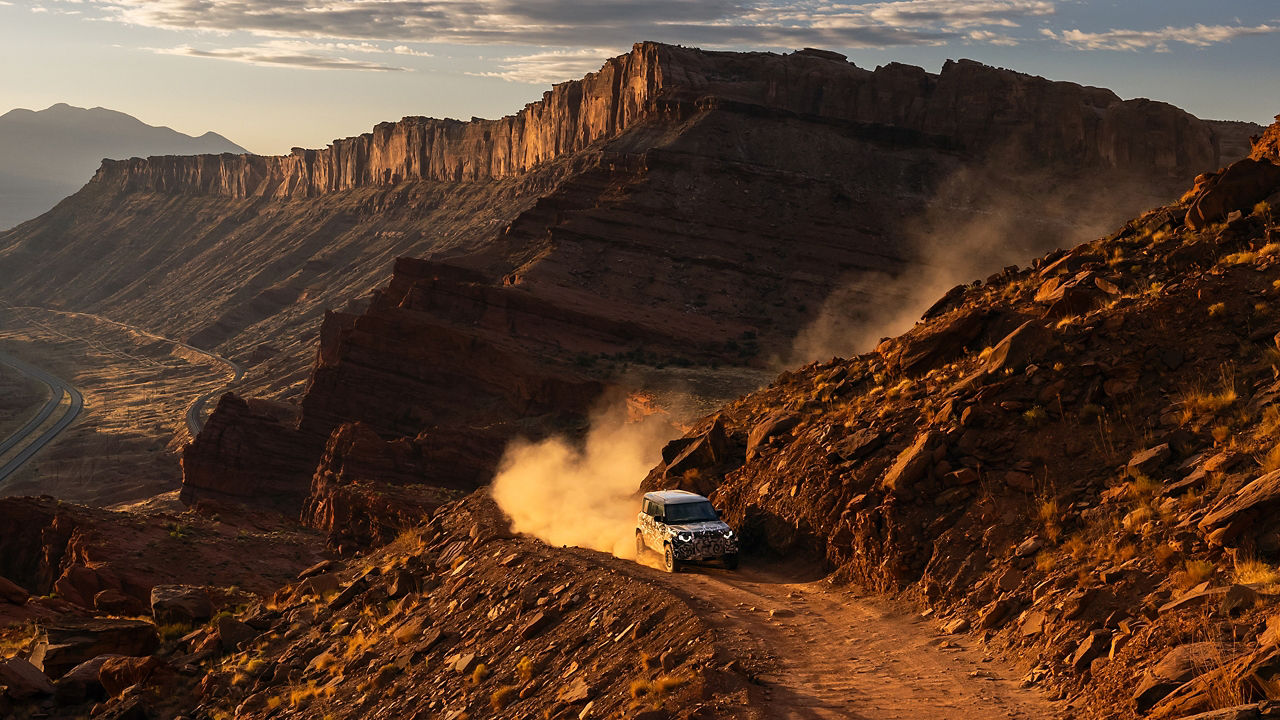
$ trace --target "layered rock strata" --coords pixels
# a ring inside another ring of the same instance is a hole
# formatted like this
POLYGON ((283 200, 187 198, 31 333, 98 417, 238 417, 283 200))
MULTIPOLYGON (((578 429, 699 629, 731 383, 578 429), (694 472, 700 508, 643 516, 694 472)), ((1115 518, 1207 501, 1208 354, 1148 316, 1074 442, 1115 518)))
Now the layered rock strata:
POLYGON ((234 197, 292 198, 421 179, 458 182, 510 177, 556 157, 572 154, 648 121, 686 118, 712 105, 743 104, 798 115, 908 129, 945 138, 968 152, 993 152, 1011 162, 1181 173, 1219 165, 1219 139, 1213 127, 1172 106, 1147 100, 1123 101, 1109 90, 1027 76, 965 60, 946 63, 938 75, 896 62, 868 72, 832 53, 802 52, 781 56, 769 53, 722 53, 641 42, 628 54, 608 60, 599 72, 557 86, 514 116, 468 122, 417 117, 379 124, 368 134, 337 140, 321 151, 296 148, 288 156, 219 155, 173 156, 105 162, 93 181, 131 191, 216 194, 234 197))

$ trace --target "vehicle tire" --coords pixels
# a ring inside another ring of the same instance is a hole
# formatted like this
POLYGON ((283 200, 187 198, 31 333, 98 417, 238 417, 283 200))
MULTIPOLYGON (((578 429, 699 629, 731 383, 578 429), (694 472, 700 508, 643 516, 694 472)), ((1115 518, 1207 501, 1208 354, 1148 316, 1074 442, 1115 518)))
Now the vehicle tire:
POLYGON ((680 563, 675 557, 672 547, 669 544, 664 547, 664 569, 668 572, 678 572, 680 568, 680 563))
POLYGON ((737 553, 723 555, 722 561, 723 560, 724 567, 730 570, 736 570, 739 565, 739 557, 737 553))
POLYGON ((647 547, 641 532, 637 531, 635 535, 636 545, 636 553, 637 559, 643 558, 647 550, 647 547))

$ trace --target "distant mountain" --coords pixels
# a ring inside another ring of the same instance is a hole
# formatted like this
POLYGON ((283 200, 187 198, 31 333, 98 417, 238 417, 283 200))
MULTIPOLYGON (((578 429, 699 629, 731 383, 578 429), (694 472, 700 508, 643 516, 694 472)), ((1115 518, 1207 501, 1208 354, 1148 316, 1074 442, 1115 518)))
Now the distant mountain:
POLYGON ((246 150, 212 131, 196 138, 168 128, 148 125, 129 115, 100 107, 86 109, 58 103, 42 111, 15 109, 0 116, 0 229, 6 229, 46 212, 63 198, 75 192, 89 180, 104 158, 118 159, 174 154, 228 153, 243 154, 246 150))

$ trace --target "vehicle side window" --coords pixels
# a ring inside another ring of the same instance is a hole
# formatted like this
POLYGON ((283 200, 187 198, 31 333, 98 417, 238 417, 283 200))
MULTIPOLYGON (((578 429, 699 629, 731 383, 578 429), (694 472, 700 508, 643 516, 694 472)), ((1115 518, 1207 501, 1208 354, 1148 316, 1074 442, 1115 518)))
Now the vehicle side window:
POLYGON ((664 517, 664 506, 653 502, 652 511, 653 509, 652 516, 661 521, 664 517))

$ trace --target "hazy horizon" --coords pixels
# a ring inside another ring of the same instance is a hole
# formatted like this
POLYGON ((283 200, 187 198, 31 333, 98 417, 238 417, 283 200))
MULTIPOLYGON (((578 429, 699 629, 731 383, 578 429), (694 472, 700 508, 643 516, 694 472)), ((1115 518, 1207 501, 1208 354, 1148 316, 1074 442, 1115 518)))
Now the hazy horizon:
POLYGON ((906 0, 836 4, 771 0, 752 2, 622 1, 588 5, 552 0, 516 4, 497 0, 419 4, 385 1, 292 3, 173 0, 45 0, 23 3, 0 0, 0 32, 6 94, 0 112, 18 108, 41 110, 58 103, 112 109, 195 137, 212 130, 259 154, 283 154, 292 146, 322 147, 334 139, 366 132, 376 123, 413 115, 464 118, 507 116, 538 97, 551 83, 578 78, 643 39, 714 49, 788 51, 808 46, 839 51, 866 69, 898 60, 936 73, 946 60, 965 58, 1054 79, 1110 88, 1124 98, 1144 97, 1169 102, 1203 118, 1269 123, 1279 110, 1280 81, 1270 70, 1280 58, 1280 9, 1262 0, 1234 0, 1209 6, 1184 0, 1115 3, 1096 0, 906 0))

